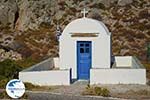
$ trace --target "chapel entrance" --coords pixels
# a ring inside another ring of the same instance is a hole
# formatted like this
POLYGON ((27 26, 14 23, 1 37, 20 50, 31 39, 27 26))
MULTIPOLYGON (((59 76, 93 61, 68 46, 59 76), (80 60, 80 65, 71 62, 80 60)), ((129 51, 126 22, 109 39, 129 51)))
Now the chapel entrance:
POLYGON ((92 46, 91 41, 77 41, 77 79, 89 80, 88 79, 90 78, 90 74, 91 62, 91 44, 92 46))

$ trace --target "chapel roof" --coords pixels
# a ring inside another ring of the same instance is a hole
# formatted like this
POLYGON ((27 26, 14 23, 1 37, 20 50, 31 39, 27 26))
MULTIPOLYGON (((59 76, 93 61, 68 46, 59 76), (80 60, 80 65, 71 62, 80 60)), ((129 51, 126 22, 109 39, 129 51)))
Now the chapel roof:
POLYGON ((109 35, 110 33, 108 29, 103 22, 93 19, 84 17, 83 18, 79 18, 75 20, 74 20, 68 24, 64 30, 65 31, 70 31, 68 32, 73 33, 74 32, 75 33, 79 32, 80 33, 105 33, 109 35))

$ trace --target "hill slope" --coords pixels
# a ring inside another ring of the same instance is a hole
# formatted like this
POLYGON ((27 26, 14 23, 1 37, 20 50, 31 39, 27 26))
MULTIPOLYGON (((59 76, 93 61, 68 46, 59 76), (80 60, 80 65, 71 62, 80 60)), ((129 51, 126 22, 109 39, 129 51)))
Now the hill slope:
POLYGON ((146 55, 147 43, 150 42, 150 11, 148 8, 150 4, 149 0, 85 0, 87 1, 79 0, 22 0, 1 0, 0 3, 0 43, 2 45, 10 48, 17 51, 25 57, 32 56, 35 58, 38 56, 58 56, 58 43, 55 38, 55 31, 57 23, 59 23, 62 29, 71 21, 80 17, 82 17, 81 10, 85 7, 89 12, 87 17, 103 21, 112 33, 112 47, 114 55, 137 55, 140 59, 144 60, 146 59, 146 55))

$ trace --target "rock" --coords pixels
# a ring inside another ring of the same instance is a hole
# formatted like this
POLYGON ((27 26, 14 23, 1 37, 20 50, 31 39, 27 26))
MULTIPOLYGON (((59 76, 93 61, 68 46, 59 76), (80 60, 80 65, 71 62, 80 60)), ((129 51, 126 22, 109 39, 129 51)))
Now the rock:
POLYGON ((23 47, 23 44, 19 42, 15 41, 11 42, 11 43, 6 46, 12 49, 12 50, 16 50, 23 47))
MULTIPOLYGON (((52 43, 53 42, 47 41, 47 38, 52 38, 56 29, 57 22, 63 30, 68 23, 78 18, 84 17, 80 12, 85 7, 89 12, 87 15, 87 17, 103 21, 109 29, 113 36, 113 42, 115 41, 119 44, 111 46, 114 52, 114 54, 118 55, 122 54, 126 55, 130 52, 130 54, 135 54, 135 52, 141 52, 137 54, 139 55, 146 51, 146 46, 143 46, 150 40, 149 23, 149 16, 150 10, 148 9, 149 5, 148 0, 139 0, 135 3, 131 0, 0 0, 0 26, 3 26, 3 27, 8 26, 13 29, 16 28, 12 32, 8 31, 4 32, 5 30, 1 30, 1 27, 0 28, 0 45, 4 45, 3 49, 8 52, 11 50, 15 51, 17 50, 23 56, 28 57, 33 55, 31 54, 38 51, 41 52, 45 51, 42 49, 40 44, 45 45, 52 43), (120 47, 123 47, 124 40, 129 42, 125 46, 129 47, 124 50, 120 51, 120 47), (40 37, 44 37, 41 39, 36 39, 40 37), (138 39, 143 42, 137 42, 138 39), (45 32, 49 32, 48 36, 45 32), (37 45, 33 45, 35 41, 37 45), (16 31, 20 29, 22 31, 16 31), (133 43, 136 46, 132 46, 133 43), (128 52, 127 49, 131 50, 128 52), (19 43, 15 41, 21 42, 19 43)), ((58 48, 53 49, 48 51, 47 55, 52 56, 58 55, 58 48)), ((39 54, 41 53, 36 53, 39 54)))
POLYGON ((18 9, 17 5, 16 0, 1 0, 0 3, 0 26, 3 27, 8 27, 12 29, 13 29, 16 21, 18 17, 17 14, 18 16, 18 9))
POLYGON ((9 51, 5 51, 4 49, 0 49, 0 61, 6 60, 7 59, 11 59, 16 61, 17 60, 21 60, 22 58, 21 54, 18 53, 11 50, 9 51))
POLYGON ((102 19, 100 15, 101 15, 100 11, 97 9, 92 9, 88 15, 87 16, 87 17, 92 18, 98 20, 100 20, 101 22, 102 19))
POLYGON ((127 55, 130 51, 126 49, 122 49, 120 52, 121 55, 127 55))
POLYGON ((63 14, 65 14, 65 12, 63 11, 58 11, 55 16, 56 16, 56 19, 59 20, 61 19, 63 14))
POLYGON ((4 49, 0 49, 0 55, 4 53, 6 51, 4 49))
POLYGON ((117 2, 119 0, 95 0, 96 2, 97 4, 97 2, 102 4, 106 7, 110 7, 111 4, 117 2))
POLYGON ((123 6, 130 4, 134 1, 132 0, 118 0, 118 5, 123 6))
POLYGON ((43 23, 50 24, 51 20, 51 7, 53 0, 35 0, 37 1, 33 0, 20 0, 19 2, 18 0, 18 5, 20 9, 19 12, 19 18, 16 24, 16 27, 14 27, 18 30, 22 30, 25 31, 23 30, 34 29, 32 30, 38 29, 39 26, 43 23))
POLYGON ((3 45, 5 47, 12 43, 14 40, 14 36, 11 36, 13 35, 3 33, 3 34, 0 38, 0 45, 3 45))

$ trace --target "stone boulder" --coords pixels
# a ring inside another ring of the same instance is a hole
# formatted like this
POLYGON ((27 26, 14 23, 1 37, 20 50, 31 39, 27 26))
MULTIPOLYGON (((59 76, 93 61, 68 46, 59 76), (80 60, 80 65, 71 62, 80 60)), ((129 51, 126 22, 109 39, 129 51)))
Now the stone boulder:
POLYGON ((18 9, 17 5, 16 0, 0 0, 0 27, 8 27, 12 29, 13 27, 14 29, 14 25, 18 17, 18 9))
POLYGON ((118 0, 118 5, 123 6, 130 4, 134 1, 132 0, 118 0))
POLYGON ((51 12, 51 7, 53 3, 53 0, 35 0, 37 1, 33 0, 20 0, 18 1, 19 13, 19 19, 17 20, 16 27, 14 27, 18 30, 24 30, 22 31, 26 30, 31 29, 35 30, 38 29, 39 26, 44 23, 44 24, 49 25, 51 20, 50 18, 52 13, 51 12))

